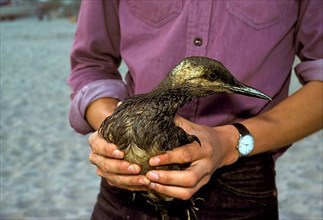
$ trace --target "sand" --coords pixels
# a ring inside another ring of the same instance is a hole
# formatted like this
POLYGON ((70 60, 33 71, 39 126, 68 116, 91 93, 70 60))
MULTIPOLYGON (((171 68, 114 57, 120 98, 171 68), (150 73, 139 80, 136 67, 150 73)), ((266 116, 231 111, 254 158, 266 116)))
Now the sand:
MULTIPOLYGON (((1 81, 1 163, 0 171, 1 183, 0 199, 1 197, 0 219, 89 219, 98 192, 99 178, 95 172, 95 167, 88 162, 89 149, 87 143, 87 137, 76 134, 69 126, 67 119, 70 90, 66 83, 69 72, 69 56, 75 25, 64 19, 39 22, 35 17, 13 21, 0 22, 1 63, 0 61, 1 81)), ((280 219, 323 219, 322 206, 323 161, 322 131, 295 144, 277 163, 277 183, 279 192, 280 212, 280 219)), ((293 89, 297 89, 297 84, 293 85, 293 89)))

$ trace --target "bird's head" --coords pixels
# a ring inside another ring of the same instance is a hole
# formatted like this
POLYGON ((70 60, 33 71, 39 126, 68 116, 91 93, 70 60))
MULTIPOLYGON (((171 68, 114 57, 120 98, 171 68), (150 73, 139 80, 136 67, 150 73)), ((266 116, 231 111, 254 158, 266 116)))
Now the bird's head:
POLYGON ((169 78, 172 87, 186 87, 190 91, 196 96, 206 96, 215 93, 219 93, 224 92, 240 94, 264 99, 271 100, 269 96, 261 92, 238 81, 234 77, 226 68, 221 62, 209 58, 203 57, 194 56, 186 58, 179 63, 170 73, 169 78))

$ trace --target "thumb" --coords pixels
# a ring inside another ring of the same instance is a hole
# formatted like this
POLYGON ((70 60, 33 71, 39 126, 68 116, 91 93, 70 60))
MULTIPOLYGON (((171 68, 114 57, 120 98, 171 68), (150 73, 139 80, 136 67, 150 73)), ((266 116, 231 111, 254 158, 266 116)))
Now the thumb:
POLYGON ((193 135, 195 128, 195 124, 192 122, 186 119, 181 116, 177 115, 175 115, 174 120, 175 125, 181 128, 187 133, 193 135))

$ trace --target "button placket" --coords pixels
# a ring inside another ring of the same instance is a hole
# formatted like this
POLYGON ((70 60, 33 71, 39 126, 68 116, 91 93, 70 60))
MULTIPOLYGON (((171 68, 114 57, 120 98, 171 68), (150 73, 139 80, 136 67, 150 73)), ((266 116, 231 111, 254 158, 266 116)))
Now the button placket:
MULTIPOLYGON (((186 1, 187 4, 191 4, 189 6, 188 21, 187 31, 186 46, 187 44, 186 56, 206 56, 206 47, 208 40, 208 36, 211 18, 212 0, 203 0, 203 2, 199 1, 186 1)), ((198 113, 199 99, 194 101, 190 102, 191 103, 183 108, 186 108, 185 115, 188 118, 192 121, 196 121, 197 113, 198 113)))
POLYGON ((190 2, 190 9, 188 26, 187 45, 187 56, 197 55, 202 56, 206 56, 206 47, 208 39, 208 35, 211 17, 212 1, 207 0, 202 3, 198 1, 194 1, 190 2), (203 12, 203 14, 200 13, 203 12))

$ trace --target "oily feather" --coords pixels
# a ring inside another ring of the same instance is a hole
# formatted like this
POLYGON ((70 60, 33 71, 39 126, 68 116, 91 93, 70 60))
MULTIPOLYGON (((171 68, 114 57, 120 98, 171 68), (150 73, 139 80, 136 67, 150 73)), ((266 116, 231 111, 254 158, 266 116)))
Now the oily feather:
MULTIPOLYGON (((109 142, 114 144, 125 153, 125 159, 130 162, 138 164, 142 167, 141 174, 145 174, 149 170, 156 169, 175 170, 184 169, 189 165, 170 165, 155 167, 150 167, 148 162, 151 157, 183 145, 196 141, 200 143, 197 137, 188 134, 174 123, 174 118, 177 110, 185 104, 195 99, 223 92, 232 93, 236 93, 264 99, 271 100, 269 96, 236 80, 232 74, 225 68, 223 64, 215 60, 204 57, 189 57, 181 61, 155 89, 148 93, 129 97, 120 105, 118 106, 113 114, 104 120, 99 130, 102 137, 109 142)), ((159 209, 163 219, 167 219, 167 211, 164 207, 164 202, 172 199, 149 190, 146 195, 149 202, 154 204, 159 209)), ((195 213, 196 207, 194 207, 196 199, 192 198, 190 201, 192 205, 187 208, 187 216, 191 213, 196 217, 195 213)))
POLYGON ((186 133, 182 128, 175 125, 173 121, 174 113, 161 108, 160 102, 156 105, 154 101, 147 102, 145 95, 138 95, 127 98, 122 104, 118 106, 113 114, 105 119, 101 127, 105 129, 100 129, 101 134, 108 142, 113 143, 118 146, 118 149, 125 152, 125 159, 130 162, 142 166, 141 175, 152 169, 164 169, 168 170, 181 169, 177 165, 150 167, 148 162, 151 157, 165 152, 174 148, 180 146, 193 142, 196 138, 186 133))

